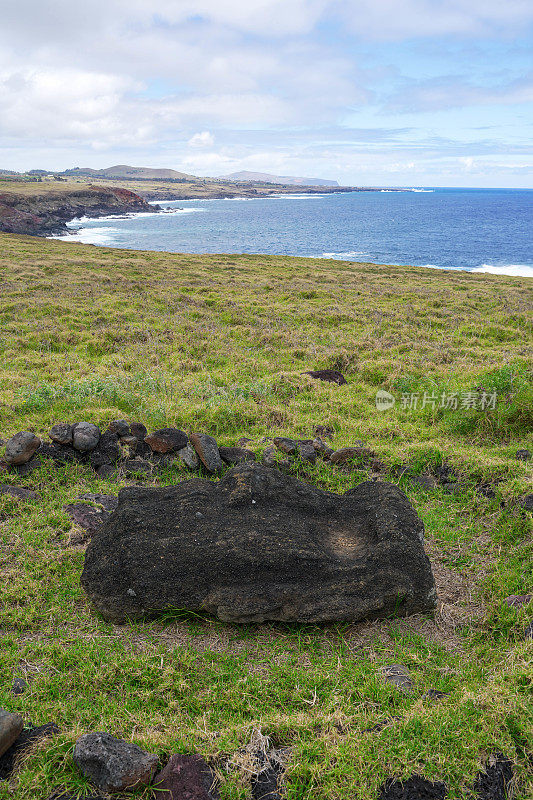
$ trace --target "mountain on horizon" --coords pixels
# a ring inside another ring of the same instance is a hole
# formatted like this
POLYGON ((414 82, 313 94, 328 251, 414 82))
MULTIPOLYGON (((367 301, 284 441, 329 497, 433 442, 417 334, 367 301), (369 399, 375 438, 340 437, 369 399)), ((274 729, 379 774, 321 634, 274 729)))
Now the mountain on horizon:
POLYGON ((90 168, 84 168, 78 167, 66 170, 61 174, 67 176, 83 176, 104 178, 141 179, 164 179, 168 180, 185 179, 194 179, 195 176, 185 173, 170 169, 139 167, 134 167, 126 165, 116 165, 111 167, 98 170, 90 168))
POLYGON ((255 172, 245 170, 218 177, 219 180, 226 180, 242 182, 255 182, 272 183, 284 185, 317 186, 327 186, 332 187, 339 186, 338 181, 316 178, 311 178, 287 176, 279 176, 267 173, 255 172))

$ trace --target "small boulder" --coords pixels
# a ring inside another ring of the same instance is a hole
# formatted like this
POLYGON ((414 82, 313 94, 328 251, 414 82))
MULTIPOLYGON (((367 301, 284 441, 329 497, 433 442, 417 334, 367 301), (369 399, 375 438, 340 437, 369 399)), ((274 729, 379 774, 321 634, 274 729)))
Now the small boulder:
POLYGON ((274 444, 279 451, 284 453, 288 455, 292 455, 296 453, 298 448, 297 442, 295 440, 285 437, 274 437, 274 444))
POLYGON ((9 439, 6 445, 4 458, 7 463, 14 466, 24 464, 30 460, 41 444, 41 440, 31 432, 26 431, 18 433, 9 439))
POLYGON ((244 461, 255 461, 257 456, 251 451, 242 447, 220 447, 219 452, 222 458, 228 465, 233 466, 244 461))
POLYGON ((129 427, 131 434, 136 437, 136 439, 141 441, 144 440, 148 433, 147 429, 145 425, 139 422, 132 422, 129 427))
POLYGON ((312 445, 316 452, 319 456, 325 459, 329 459, 333 453, 335 451, 325 443, 321 437, 317 436, 312 440, 312 445))
POLYGON ((11 747, 21 734, 23 727, 23 719, 19 714, 10 712, 4 709, 0 708, 0 757, 11 747))
POLYGON ((177 457, 188 469, 193 470, 197 470, 199 467, 199 459, 197 454, 193 447, 189 444, 178 452, 177 457))
POLYGON ((149 784, 158 766, 158 757, 154 754, 148 753, 133 743, 118 739, 105 732, 83 734, 78 740, 74 748, 73 759, 80 771, 99 789, 105 792, 118 792, 135 787, 141 787, 149 784))
POLYGON ((130 435, 130 426, 127 421, 123 420, 117 420, 111 422, 108 427, 105 433, 112 433, 116 435, 121 438, 130 435))
POLYGON ((51 440, 61 445, 71 445, 73 441, 73 425, 66 423, 56 423, 51 429, 49 435, 51 440))
POLYGON ((96 448, 100 439, 100 429, 95 424, 87 422, 79 422, 73 426, 73 446, 75 450, 81 453, 88 453, 96 448))
POLYGON ((28 684, 26 680, 20 676, 18 676, 13 680, 12 687, 12 694, 16 696, 22 694, 27 690, 28 684))
POLYGON ((396 664, 394 665, 388 665, 382 669, 382 675, 385 681, 392 684, 400 691, 404 693, 411 693, 413 690, 413 683, 409 671, 402 665, 396 664))
POLYGON ((279 458, 280 451, 273 446, 270 446, 263 451, 262 460, 263 465, 270 468, 275 468, 279 469, 289 467, 290 463, 288 459, 284 458, 279 458))
POLYGON ((90 453, 89 460, 94 469, 97 469, 105 464, 114 464, 120 459, 120 449, 118 435, 112 432, 107 431, 101 435, 96 447, 90 453))
POLYGON ((299 441, 297 447, 299 455, 301 459, 310 463, 316 463, 317 454, 315 449, 311 441, 299 441))
POLYGON ((345 464, 354 462, 367 463, 374 458, 376 455, 373 451, 363 446, 357 446, 353 447, 345 447, 335 451, 330 457, 331 464, 345 464))
POLYGON ((191 442, 203 465, 211 474, 223 469, 224 465, 218 447, 216 440, 212 437, 206 434, 200 433, 191 433, 189 437, 191 442))
POLYGON ((59 733, 59 728, 53 723, 48 723, 41 726, 31 726, 24 728, 16 740, 12 745, 0 758, 0 780, 7 780, 12 774, 19 758, 32 748, 35 744, 45 738, 59 733))
POLYGON ((20 501, 31 500, 35 500, 39 499, 39 495, 35 492, 22 487, 18 487, 7 484, 0 484, 0 496, 5 495, 11 496, 14 499, 20 501))
POLYGON ((220 795, 216 787, 214 774, 201 756, 194 754, 192 755, 175 755, 171 756, 165 768, 155 777, 153 786, 154 790, 154 800, 219 800, 220 795))
POLYGON ((176 428, 171 427, 158 430, 144 437, 145 442, 147 443, 153 452, 164 454, 178 451, 184 448, 188 443, 188 437, 184 432, 176 428))
POLYGON ((340 385, 348 384, 345 378, 340 371, 330 369, 324 369, 322 370, 308 371, 301 374, 310 375, 311 378, 340 385))
POLYGON ((508 597, 504 600, 507 606, 519 609, 528 605, 533 599, 533 594, 525 594, 523 595, 512 595, 508 597))
POLYGON ((532 456, 531 452, 527 449, 521 449, 517 451, 516 456, 517 460, 527 461, 531 460, 532 456))

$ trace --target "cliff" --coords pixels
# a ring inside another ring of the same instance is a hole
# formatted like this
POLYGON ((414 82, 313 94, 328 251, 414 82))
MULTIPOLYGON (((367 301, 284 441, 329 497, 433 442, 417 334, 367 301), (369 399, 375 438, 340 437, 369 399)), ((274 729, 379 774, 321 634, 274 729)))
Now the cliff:
POLYGON ((61 190, 39 194, 28 195, 12 192, 0 192, 0 228, 2 232, 45 236, 53 234, 63 233, 67 230, 66 222, 77 217, 95 217, 134 212, 153 212, 158 210, 156 206, 150 205, 138 195, 129 190, 118 188, 108 188, 90 186, 77 190, 61 190))

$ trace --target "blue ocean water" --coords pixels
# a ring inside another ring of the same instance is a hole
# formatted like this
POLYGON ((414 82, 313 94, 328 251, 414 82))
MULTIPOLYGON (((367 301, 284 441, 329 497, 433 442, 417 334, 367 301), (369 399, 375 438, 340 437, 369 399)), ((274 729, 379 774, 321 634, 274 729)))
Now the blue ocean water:
POLYGON ((430 189, 395 192, 356 192, 343 194, 274 196, 257 199, 229 199, 159 202, 169 213, 132 215, 124 218, 83 219, 69 224, 74 235, 67 240, 124 248, 197 253, 256 253, 319 257, 401 265, 411 265, 533 276, 533 190, 430 189))

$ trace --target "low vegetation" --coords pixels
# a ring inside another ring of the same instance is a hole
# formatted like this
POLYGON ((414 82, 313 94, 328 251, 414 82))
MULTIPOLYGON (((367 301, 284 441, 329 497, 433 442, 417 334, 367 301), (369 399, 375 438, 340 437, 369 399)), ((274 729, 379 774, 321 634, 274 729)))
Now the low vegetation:
MULTIPOLYGON (((441 598, 436 615, 350 626, 226 625, 209 618, 176 614, 149 623, 112 626, 92 611, 79 585, 84 548, 70 545, 71 522, 62 507, 83 492, 116 493, 123 483, 101 479, 82 466, 46 467, 23 478, 6 471, 0 481, 37 490, 39 502, 0 497, 0 706, 20 711, 31 724, 57 723, 62 732, 29 752, 9 783, 0 783, 0 800, 45 800, 59 785, 82 797, 92 792, 71 761, 73 742, 83 732, 104 730, 159 753, 200 752, 218 771, 222 800, 244 800, 250 796, 245 750, 257 730, 288 751, 285 789, 288 800, 374 800, 384 779, 418 774, 447 783, 450 800, 466 799, 486 755, 501 751, 513 761, 516 777, 515 800, 531 797, 532 642, 523 638, 532 610, 508 608, 505 597, 525 594, 533 588, 531 516, 521 503, 531 489, 531 462, 516 459, 517 449, 532 448, 533 394, 531 375, 531 282, 518 278, 285 257, 146 253, 3 235, 0 262, 0 433, 4 438, 24 429, 44 435, 54 422, 87 420, 104 426, 113 419, 140 420, 153 429, 170 425, 209 433, 229 446, 245 435, 258 453, 272 436, 311 437, 317 425, 330 430, 335 449, 362 439, 386 465, 386 479, 400 483, 422 518, 441 598), (448 463, 462 478, 454 493, 417 484, 412 476, 435 472, 448 463), (395 663, 409 668, 416 691, 404 695, 381 678, 382 668, 395 663), (341 386, 314 380, 303 372, 323 368, 341 370, 348 382, 341 386), (464 398, 496 392, 495 408, 462 408, 464 398), (397 398, 393 408, 380 412, 374 401, 380 388, 397 398), (28 690, 14 697, 10 686, 18 674, 28 680, 28 690), (458 398, 458 409, 442 407, 441 396, 458 398), (437 702, 424 695, 431 688, 447 693, 437 702)), ((296 475, 338 493, 369 477, 368 469, 347 471, 319 460, 316 465, 295 462, 296 475)), ((157 481, 169 484, 181 478, 170 470, 157 481)))

